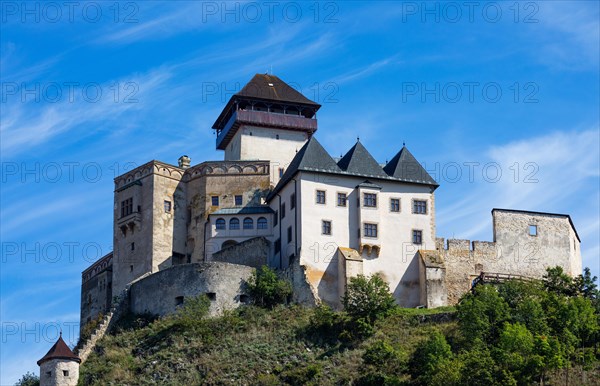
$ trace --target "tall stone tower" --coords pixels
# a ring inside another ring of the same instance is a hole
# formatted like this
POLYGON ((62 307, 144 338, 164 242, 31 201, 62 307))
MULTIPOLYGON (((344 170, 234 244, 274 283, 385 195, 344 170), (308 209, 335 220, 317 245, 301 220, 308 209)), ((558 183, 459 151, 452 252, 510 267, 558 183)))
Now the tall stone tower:
POLYGON ((37 362, 40 367, 40 386, 77 386, 79 375, 79 366, 81 362, 80 358, 72 352, 62 338, 62 331, 59 338, 46 355, 37 362))
POLYGON ((272 186, 277 183, 296 153, 317 130, 316 112, 321 106, 307 98, 276 76, 265 74, 256 74, 239 92, 233 95, 213 125, 217 133, 216 148, 225 151, 225 161, 251 160, 270 160, 270 178, 272 186))

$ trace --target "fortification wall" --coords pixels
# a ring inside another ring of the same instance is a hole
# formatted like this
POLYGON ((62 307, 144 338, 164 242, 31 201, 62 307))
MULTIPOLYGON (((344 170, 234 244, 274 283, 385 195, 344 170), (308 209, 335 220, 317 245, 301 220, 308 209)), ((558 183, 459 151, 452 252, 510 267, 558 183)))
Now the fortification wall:
POLYGON ((210 313, 213 317, 220 314, 225 310, 234 309, 242 303, 246 302, 248 298, 244 288, 244 282, 249 279, 254 270, 252 267, 221 262, 208 262, 177 265, 160 271, 142 279, 131 285, 130 292, 130 310, 134 313, 149 313, 162 316, 174 313, 182 305, 186 298, 193 297, 203 294, 207 295, 211 301, 210 313))
POLYGON ((270 244, 266 238, 262 237, 255 237, 212 254, 212 260, 215 261, 244 265, 256 268, 258 268, 269 263, 267 261, 269 252, 270 244))

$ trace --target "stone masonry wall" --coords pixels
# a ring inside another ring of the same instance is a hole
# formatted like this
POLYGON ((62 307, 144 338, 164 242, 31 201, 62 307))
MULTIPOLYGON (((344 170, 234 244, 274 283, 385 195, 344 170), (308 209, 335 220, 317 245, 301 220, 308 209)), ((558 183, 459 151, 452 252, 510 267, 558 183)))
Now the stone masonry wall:
POLYGON ((213 261, 217 261, 244 265, 257 268, 267 264, 270 245, 269 241, 263 237, 256 237, 240 243, 217 252, 213 253, 212 258, 213 261))
POLYGON ((252 267, 221 262, 208 262, 177 265, 157 272, 132 284, 130 288, 130 308, 132 312, 137 314, 146 313, 162 316, 174 313, 186 298, 206 294, 211 300, 210 314, 214 316, 221 314, 223 311, 235 308, 245 301, 247 296, 244 290, 244 282, 249 279, 254 270, 252 267))

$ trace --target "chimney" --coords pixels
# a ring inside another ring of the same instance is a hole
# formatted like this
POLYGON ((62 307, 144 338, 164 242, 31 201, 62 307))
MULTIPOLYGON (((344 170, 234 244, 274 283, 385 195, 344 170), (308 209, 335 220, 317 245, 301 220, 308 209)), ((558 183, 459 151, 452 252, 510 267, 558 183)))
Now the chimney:
POLYGON ((182 155, 178 160, 178 164, 179 168, 186 169, 190 167, 191 159, 186 155, 182 155))

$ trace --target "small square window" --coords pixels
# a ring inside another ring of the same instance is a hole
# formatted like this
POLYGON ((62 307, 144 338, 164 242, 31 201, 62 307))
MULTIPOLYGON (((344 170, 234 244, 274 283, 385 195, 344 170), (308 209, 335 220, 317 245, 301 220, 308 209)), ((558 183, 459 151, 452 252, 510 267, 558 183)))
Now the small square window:
POLYGON ((68 377, 69 375, 69 371, 67 370, 62 370, 63 375, 64 377, 68 377))
POLYGON ((427 214, 427 201, 419 200, 414 200, 413 203, 413 213, 416 214, 427 214))
POLYGON ((346 207, 347 205, 347 194, 345 193, 338 193, 337 196, 338 200, 337 201, 337 205, 341 207, 346 207))
POLYGON ((184 296, 177 296, 175 299, 175 306, 182 306, 184 303, 184 296))
POLYGON ((396 199, 392 198, 390 201, 390 211, 393 212, 400 212, 400 199, 396 199))
POLYGON ((209 300, 214 301, 216 300, 216 293, 211 292, 207 292, 209 293, 206 293, 206 297, 207 296, 209 300))
POLYGON ((537 225, 529 225, 529 235, 532 236, 537 236, 538 234, 538 232, 537 225))
POLYGON ((413 230, 412 233, 413 240, 413 244, 418 244, 418 245, 422 244, 422 231, 420 230, 413 230))
POLYGON ((331 221, 323 220, 322 223, 322 234, 325 235, 331 235, 332 224, 331 221))
POLYGON ((243 201, 242 196, 243 195, 235 195, 235 206, 241 206, 243 201))
POLYGON ((316 203, 319 204, 325 204, 326 202, 326 195, 325 191, 321 190, 317 190, 316 193, 316 203))
POLYGON ((376 207, 377 205, 377 194, 371 193, 364 193, 363 199, 364 197, 363 205, 366 207, 376 207))
POLYGON ((365 223, 363 228, 364 230, 364 237, 369 237, 376 238, 378 234, 378 229, 377 224, 365 223))
POLYGON ((164 210, 166 213, 170 213, 172 208, 172 205, 171 201, 164 200, 164 210))
POLYGON ((211 205, 214 206, 219 206, 219 197, 217 196, 211 196, 211 205))

